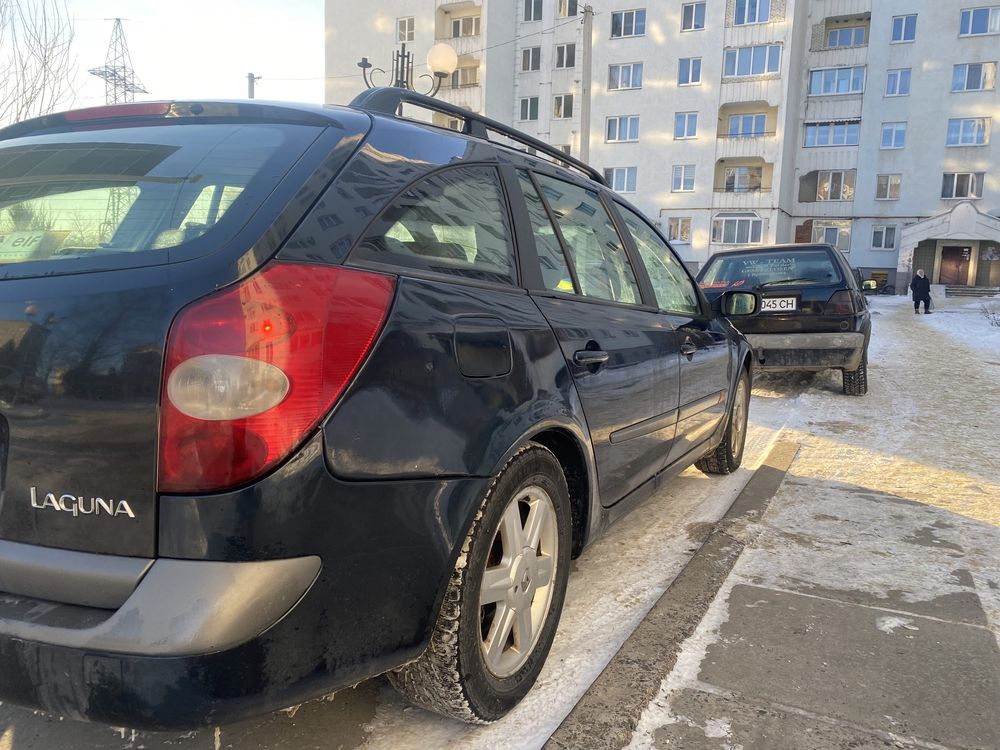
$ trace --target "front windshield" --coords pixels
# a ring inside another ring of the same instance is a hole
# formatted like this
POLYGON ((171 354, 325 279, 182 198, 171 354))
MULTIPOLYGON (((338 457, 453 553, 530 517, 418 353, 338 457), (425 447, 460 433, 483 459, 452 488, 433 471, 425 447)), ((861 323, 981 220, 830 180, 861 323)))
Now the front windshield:
POLYGON ((765 286, 780 286, 784 284, 811 285, 831 284, 841 281, 841 274, 826 250, 811 250, 789 249, 715 257, 710 260, 699 279, 700 286, 705 289, 754 288, 765 286))

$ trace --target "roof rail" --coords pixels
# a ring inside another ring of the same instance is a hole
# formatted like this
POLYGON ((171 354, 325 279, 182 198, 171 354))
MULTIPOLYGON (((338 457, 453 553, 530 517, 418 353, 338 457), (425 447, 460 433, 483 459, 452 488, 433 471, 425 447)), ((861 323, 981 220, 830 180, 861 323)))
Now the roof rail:
POLYGON ((432 111, 450 115, 464 121, 462 133, 489 141, 489 133, 493 132, 543 154, 554 160, 581 172, 591 179, 603 185, 607 184, 602 174, 591 166, 540 140, 519 131, 496 120, 410 90, 396 87, 380 87, 367 90, 358 95, 351 103, 351 107, 374 113, 395 116, 401 105, 407 103, 432 111))

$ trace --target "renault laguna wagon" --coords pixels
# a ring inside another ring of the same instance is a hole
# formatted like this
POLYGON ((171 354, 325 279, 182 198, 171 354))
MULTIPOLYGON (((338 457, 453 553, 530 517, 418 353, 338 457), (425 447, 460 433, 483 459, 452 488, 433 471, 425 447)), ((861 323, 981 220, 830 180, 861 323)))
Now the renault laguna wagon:
POLYGON ((753 316, 761 295, 733 290, 710 305, 655 227, 581 162, 490 120, 401 90, 372 90, 344 109, 216 102, 143 103, 65 112, 0 130, 0 699, 78 718, 144 728, 191 728, 291 705, 382 673, 417 704, 473 723, 497 720, 528 692, 542 667, 557 628, 572 557, 663 481, 694 462, 707 473, 729 473, 741 465, 750 393, 750 348, 722 312, 753 316), (465 123, 458 133, 396 116, 400 104, 445 112, 465 123))

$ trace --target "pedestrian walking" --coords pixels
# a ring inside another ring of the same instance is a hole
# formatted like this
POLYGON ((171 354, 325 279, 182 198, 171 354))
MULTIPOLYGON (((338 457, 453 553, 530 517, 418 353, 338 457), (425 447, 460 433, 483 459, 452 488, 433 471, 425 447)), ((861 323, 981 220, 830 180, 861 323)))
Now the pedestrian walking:
POLYGON ((930 282, 923 269, 918 269, 910 284, 915 314, 919 314, 920 303, 923 302, 924 308, 924 314, 930 314, 930 305, 931 301, 930 292, 930 282))

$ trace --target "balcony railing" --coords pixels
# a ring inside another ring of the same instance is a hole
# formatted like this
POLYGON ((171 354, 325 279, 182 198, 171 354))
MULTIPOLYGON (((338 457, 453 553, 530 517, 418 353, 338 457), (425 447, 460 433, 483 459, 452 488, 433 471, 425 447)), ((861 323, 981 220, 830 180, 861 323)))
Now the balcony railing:
POLYGON ((765 132, 746 134, 740 134, 720 133, 716 136, 721 139, 744 140, 754 140, 776 136, 776 131, 769 131, 765 132))

